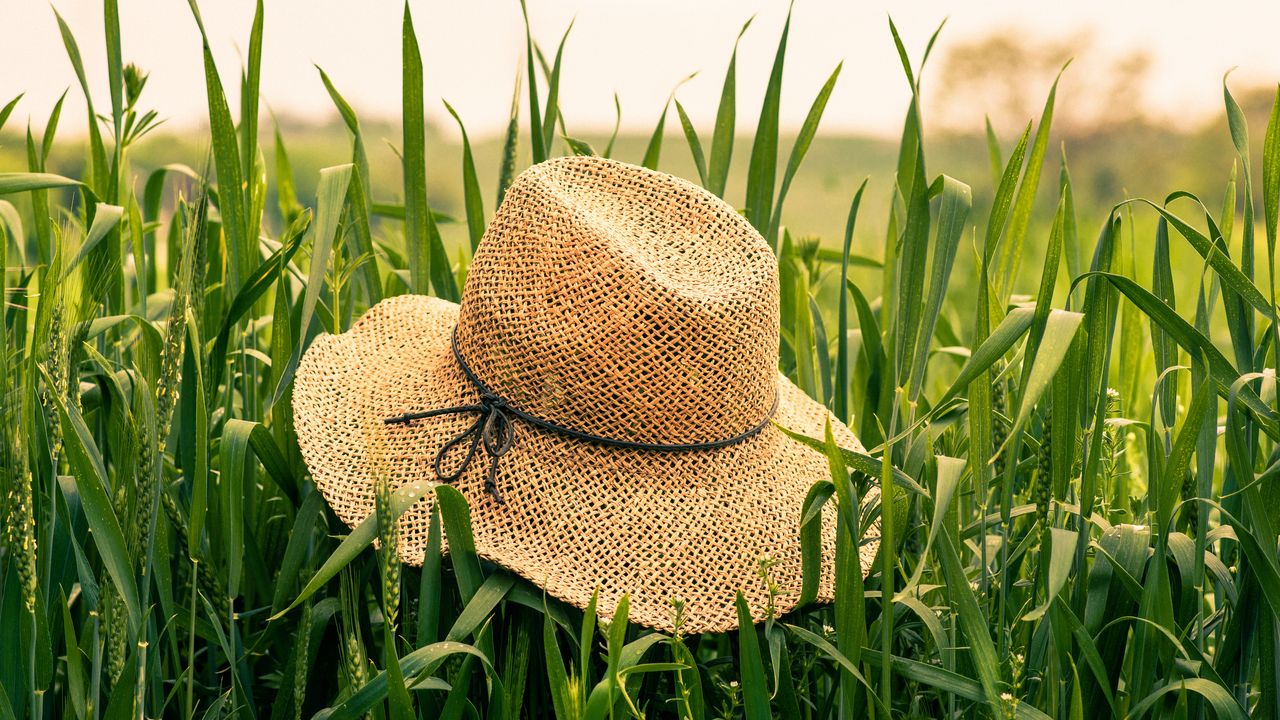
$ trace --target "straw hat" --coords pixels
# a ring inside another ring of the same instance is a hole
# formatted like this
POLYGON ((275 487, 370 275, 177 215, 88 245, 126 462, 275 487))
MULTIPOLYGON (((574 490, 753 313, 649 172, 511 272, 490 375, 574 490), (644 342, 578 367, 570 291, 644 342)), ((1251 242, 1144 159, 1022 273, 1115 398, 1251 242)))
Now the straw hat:
MULTIPOLYGON (((731 207, 699 187, 667 175, 599 157, 570 157, 535 165, 516 178, 485 234, 469 270, 461 305, 426 296, 397 296, 373 306, 346 334, 318 336, 298 367, 293 399, 297 437, 316 484, 339 517, 353 527, 373 511, 375 467, 389 475, 393 488, 412 482, 450 482, 468 499, 477 553, 582 609, 598 588, 600 613, 609 616, 623 594, 629 595, 631 621, 671 632, 673 598, 684 602, 684 633, 736 628, 735 595, 742 590, 756 621, 765 617, 770 594, 760 564, 768 558, 777 614, 795 607, 803 581, 799 526, 803 501, 813 482, 830 477, 826 456, 790 439, 775 424, 820 439, 829 420, 840 446, 862 450, 855 435, 778 372, 779 294, 776 259, 764 239, 731 207), (370 426, 380 429, 377 443, 367 442, 370 426)), ((429 533, 430 495, 400 518, 400 557, 420 565, 429 533)), ((835 525, 831 502, 824 511, 819 601, 833 599, 835 525)), ((876 548, 868 543, 860 552, 864 573, 876 548)))

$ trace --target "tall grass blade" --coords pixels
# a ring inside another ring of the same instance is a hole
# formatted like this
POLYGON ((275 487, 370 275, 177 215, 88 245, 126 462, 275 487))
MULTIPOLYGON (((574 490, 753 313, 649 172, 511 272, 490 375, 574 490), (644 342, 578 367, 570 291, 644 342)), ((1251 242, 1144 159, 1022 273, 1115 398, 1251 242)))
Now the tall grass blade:
POLYGON ((246 176, 242 171, 239 144, 225 93, 211 50, 196 0, 188 0, 202 38, 204 70, 213 157, 219 184, 218 207, 222 217, 221 226, 226 237, 227 288, 232 294, 238 291, 244 276, 248 273, 248 264, 256 248, 256 237, 248 237, 248 212, 241 189, 245 186, 246 176))
POLYGON ((477 249, 485 228, 485 215, 470 141, 462 121, 452 106, 445 102, 448 111, 458 124, 463 143, 463 179, 464 205, 472 253, 477 249))
POLYGON ((706 161, 701 142, 692 123, 680 102, 676 99, 675 103, 680 123, 691 152, 700 183, 706 188, 708 184, 706 161))
POLYGON ((733 50, 722 86, 711 143, 705 187, 714 194, 723 198, 727 182, 735 138, 736 110, 736 65, 738 46, 742 37, 750 26, 754 15, 744 23, 735 40, 733 50))
POLYGON ((559 106, 559 98, 560 76, 564 47, 573 26, 572 20, 564 33, 558 46, 551 70, 547 75, 548 90, 542 125, 542 146, 549 157, 553 144, 556 123, 561 118, 559 106))
POLYGON ((763 720, 772 717, 770 710, 763 665, 756 628, 755 629, 745 597, 739 591, 736 601, 739 626, 739 654, 742 674, 741 683, 743 694, 745 717, 751 720, 763 720))
POLYGON ((843 65, 842 63, 837 66, 819 92, 800 128, 784 173, 776 202, 774 203, 772 219, 766 240, 776 240, 780 225, 783 205, 792 182, 816 134, 818 126, 843 65))
POLYGON ((425 157, 425 128, 422 60, 409 6, 407 1, 404 8, 402 42, 402 74, 403 156, 405 211, 405 252, 408 262, 411 291, 420 294, 427 294, 431 286, 432 258, 428 225, 431 221, 427 204, 425 157))
MULTIPOLYGON (((317 194, 317 219, 312 231, 312 247, 308 279, 302 300, 300 320, 298 331, 302 337, 306 336, 315 311, 321 290, 325 285, 325 277, 330 261, 330 256, 338 229, 339 221, 347 195, 353 169, 352 165, 346 164, 322 169, 317 194)), ((291 384, 302 353, 302 343, 297 343, 294 347, 289 363, 280 374, 270 403, 275 406, 291 384)))
POLYGON ((515 176, 515 168, 519 134, 519 111, 520 77, 517 73, 512 99, 508 123, 504 137, 501 155, 501 164, 499 170, 499 177, 495 203, 495 208, 501 206, 505 193, 515 176))
POLYGON ((755 132, 749 163, 744 208, 747 219, 767 238, 770 230, 778 151, 779 121, 782 76, 791 19, 791 4, 787 16, 779 42, 755 132))
POLYGON ((540 105, 539 94, 534 62, 534 56, 535 46, 532 38, 527 9, 525 0, 521 0, 520 5, 525 27, 526 43, 526 76, 528 84, 528 92, 530 115, 530 131, 532 162, 536 164, 545 161, 549 156, 549 151, 545 143, 545 135, 542 127, 543 121, 540 105))
POLYGON ((1037 193, 1052 124, 1058 83, 1067 66, 1064 66, 1055 79, 1045 103, 1036 134, 1012 210, 1006 234, 1006 242, 1000 247, 995 278, 998 290, 996 300, 1003 305, 1011 293, 1014 280, 1020 267, 1026 234, 1035 198, 1037 193))

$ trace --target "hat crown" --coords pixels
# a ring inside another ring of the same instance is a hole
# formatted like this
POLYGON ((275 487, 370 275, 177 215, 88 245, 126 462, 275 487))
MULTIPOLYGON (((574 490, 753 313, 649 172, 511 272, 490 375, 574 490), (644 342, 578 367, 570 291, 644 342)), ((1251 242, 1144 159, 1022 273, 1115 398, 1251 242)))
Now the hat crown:
POLYGON ((529 168, 515 180, 489 225, 471 264, 461 305, 457 336, 458 348, 473 371, 495 392, 525 412, 576 430, 617 440, 666 444, 702 443, 726 439, 754 428, 767 417, 776 396, 779 302, 776 260, 768 245, 749 223, 719 198, 681 179, 595 156, 554 159, 529 168))

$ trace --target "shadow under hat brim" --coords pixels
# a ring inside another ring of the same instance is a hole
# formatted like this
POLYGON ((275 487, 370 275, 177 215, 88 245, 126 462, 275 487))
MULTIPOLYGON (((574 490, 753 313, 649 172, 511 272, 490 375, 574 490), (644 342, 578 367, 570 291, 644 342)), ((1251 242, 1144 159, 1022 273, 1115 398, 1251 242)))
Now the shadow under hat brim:
MULTIPOLYGON (((756 622, 767 614, 768 590, 759 573, 761 559, 771 559, 770 577, 781 591, 774 598, 775 613, 790 611, 799 599, 802 577, 799 525, 803 502, 813 483, 830 476, 826 457, 771 426, 743 442, 714 451, 670 452, 619 449, 581 441, 517 421, 515 446, 501 459, 497 481, 506 505, 497 503, 483 488, 489 460, 481 453, 454 485, 469 502, 477 554, 542 586, 549 594, 584 609, 597 589, 599 613, 610 617, 623 594, 629 595, 630 621, 668 632, 673 631, 672 599, 684 600, 686 634, 737 628, 735 596, 741 590, 756 622)), ((293 395, 294 423, 302 453, 316 484, 339 518, 354 527, 372 512, 374 478, 384 472, 394 487, 435 480, 433 463, 440 448, 474 421, 474 414, 442 416, 401 425, 383 425, 385 417, 475 403, 479 398, 454 359, 449 338, 458 318, 458 305, 436 298, 406 294, 373 306, 346 334, 317 336, 298 367, 293 395)), ((862 450, 852 432, 781 375, 776 423, 796 432, 821 439, 828 418, 838 445, 862 450)), ((432 495, 401 516, 399 553, 406 563, 421 565, 427 541, 432 495)), ((823 559, 817 600, 831 601, 834 589, 835 514, 829 502, 823 513, 823 559)), ((869 568, 878 545, 873 540, 860 548, 863 572, 869 568)), ((460 450, 446 458, 451 468, 462 458, 460 450)))

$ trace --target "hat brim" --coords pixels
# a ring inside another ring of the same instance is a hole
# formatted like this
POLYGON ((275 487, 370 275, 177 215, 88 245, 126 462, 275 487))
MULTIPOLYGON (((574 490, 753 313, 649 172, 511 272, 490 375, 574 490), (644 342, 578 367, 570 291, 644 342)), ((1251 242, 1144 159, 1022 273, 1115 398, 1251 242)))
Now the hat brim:
MULTIPOLYGON (((500 461, 498 483, 506 505, 497 503, 483 488, 488 462, 480 456, 454 484, 468 501, 477 554, 542 586, 551 595, 583 609, 598 589, 598 611, 609 616, 624 593, 629 596, 630 621, 669 632, 673 629, 672 598, 684 601, 683 633, 721 631, 738 627, 734 597, 741 590, 756 622, 766 615, 770 590, 760 574, 761 559, 770 558, 775 613, 790 611, 800 599, 802 564, 799 526, 804 500, 814 482, 829 477, 828 458, 770 426, 743 442, 713 451, 667 452, 618 449, 580 441, 517 421, 515 446, 500 461)), ((378 303, 345 334, 317 336, 298 367, 293 395, 294 423, 302 453, 316 484, 338 517, 353 527, 372 513, 374 478, 384 471, 393 487, 436 480, 433 463, 440 448, 474 421, 472 414, 449 415, 397 425, 382 425, 384 417, 475 403, 479 397, 458 366, 449 345, 459 306, 437 298, 407 294, 378 303), (378 440, 370 442, 370 428, 379 428, 378 440)), ((853 433, 784 377, 778 377, 777 425, 820 439, 829 419, 838 445, 862 449, 853 433)), ((427 541, 432 495, 400 517, 399 553, 406 563, 421 565, 427 541)), ((822 521, 823 560, 816 599, 830 602, 834 591, 835 514, 828 502, 822 521)), ((871 540, 859 549, 864 574, 870 565, 878 544, 871 540)))

